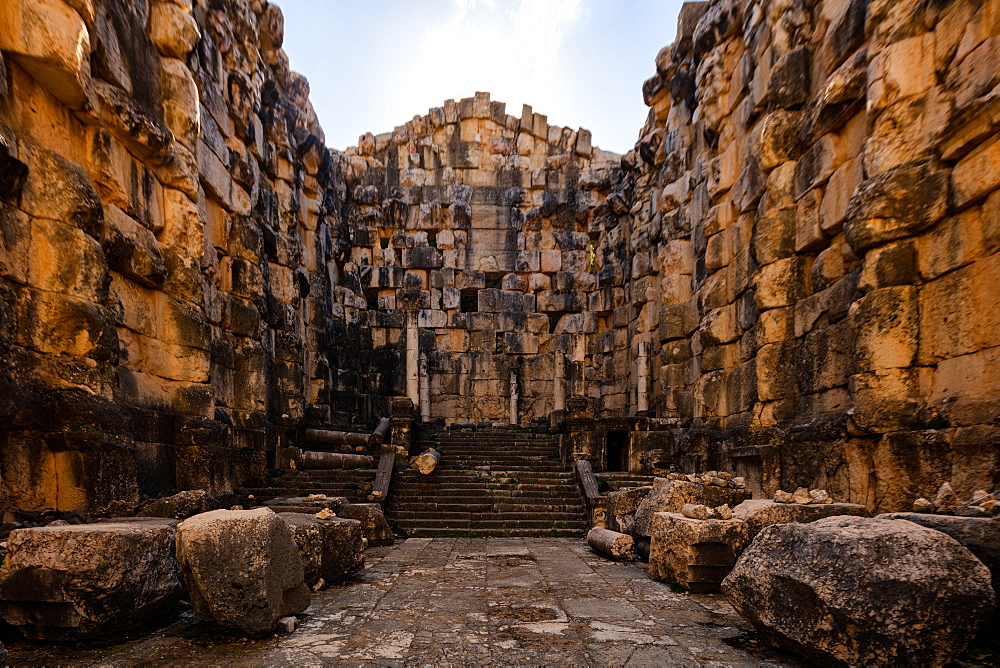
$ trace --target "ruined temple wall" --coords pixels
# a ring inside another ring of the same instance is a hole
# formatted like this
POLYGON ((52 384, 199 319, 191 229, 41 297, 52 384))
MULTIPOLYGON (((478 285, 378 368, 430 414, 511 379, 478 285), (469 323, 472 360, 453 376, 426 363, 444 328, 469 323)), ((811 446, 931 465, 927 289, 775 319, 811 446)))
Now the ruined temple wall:
POLYGON ((687 468, 734 468, 750 475, 764 492, 801 485, 829 488, 837 497, 881 508, 902 507, 948 479, 963 494, 1000 483, 1000 235, 1000 106, 1000 4, 994 0, 831 0, 782 2, 714 0, 684 6, 676 43, 661 52, 643 92, 652 112, 635 149, 623 158, 625 177, 610 197, 630 212, 626 223, 600 237, 598 261, 609 299, 591 344, 595 371, 601 374, 600 415, 624 415, 640 401, 643 353, 648 357, 650 410, 675 428, 660 444, 687 468))
POLYGON ((596 319, 589 311, 589 295, 597 285, 592 244, 610 214, 605 199, 619 175, 620 156, 592 147, 590 132, 549 125, 546 118, 525 105, 520 118, 507 114, 505 105, 480 92, 473 98, 449 101, 387 134, 363 136, 351 159, 364 161, 365 171, 356 170, 349 224, 356 233, 351 265, 359 272, 370 311, 368 323, 375 343, 406 351, 410 338, 412 383, 397 386, 399 393, 411 395, 425 417, 455 421, 529 422, 565 408, 566 397, 584 393, 589 355, 586 336, 597 329, 596 319))
POLYGON ((289 69, 282 43, 282 16, 276 7, 260 0, 11 0, 0 3, 0 472, 9 506, 103 509, 114 499, 132 505, 139 497, 190 488, 224 491, 262 476, 275 445, 307 424, 368 422, 385 414, 399 359, 394 351, 375 351, 364 325, 364 301, 358 282, 341 270, 350 256, 350 233, 340 215, 350 199, 345 182, 352 165, 345 155, 327 149, 308 99, 308 83, 289 69))

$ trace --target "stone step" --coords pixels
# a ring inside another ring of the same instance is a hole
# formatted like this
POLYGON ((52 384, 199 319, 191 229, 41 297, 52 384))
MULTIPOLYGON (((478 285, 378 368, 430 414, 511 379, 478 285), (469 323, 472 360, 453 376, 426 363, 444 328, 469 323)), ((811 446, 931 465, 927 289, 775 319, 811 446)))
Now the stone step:
POLYGON ((464 520, 428 519, 423 518, 419 519, 397 520, 396 525, 403 530, 416 527, 446 529, 504 529, 508 530, 523 529, 549 529, 553 528, 566 529, 586 529, 587 525, 586 521, 581 520, 567 521, 563 520, 551 521, 546 519, 498 520, 484 520, 480 521, 464 520))
MULTIPOLYGON (((523 503, 492 502, 454 503, 442 503, 430 501, 423 502, 407 503, 405 512, 421 512, 430 511, 453 512, 488 513, 497 512, 534 512, 539 508, 539 504, 523 503)), ((556 512, 567 512, 578 513, 586 507, 583 503, 574 503, 558 504, 545 502, 544 508, 556 512)), ((390 507, 394 513, 396 510, 394 506, 390 507)))
POLYGON ((578 512, 566 511, 551 511, 545 508, 540 508, 535 511, 491 511, 485 512, 439 511, 430 512, 422 511, 394 511, 392 514, 397 523, 412 520, 442 521, 453 520, 466 520, 474 522, 493 522, 506 524, 513 522, 529 521, 550 522, 580 522, 580 516, 578 512))
POLYGON ((407 536, 416 538, 445 537, 465 537, 476 538, 499 537, 583 537, 588 532, 584 529, 490 529, 449 529, 419 527, 406 530, 407 536))

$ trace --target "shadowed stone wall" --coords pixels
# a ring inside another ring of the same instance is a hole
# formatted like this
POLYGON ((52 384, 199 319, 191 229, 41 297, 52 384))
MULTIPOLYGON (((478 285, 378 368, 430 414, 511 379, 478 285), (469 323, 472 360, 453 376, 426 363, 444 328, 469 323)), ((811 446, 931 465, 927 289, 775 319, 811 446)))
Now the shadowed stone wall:
POLYGON ((282 18, 277 8, 262 1, 216 0, 13 0, 0 4, 0 364, 0 472, 8 506, 104 509, 114 499, 133 506, 140 496, 191 488, 230 492, 235 485, 261 478, 276 445, 307 424, 370 422, 386 414, 399 362, 394 352, 373 350, 358 281, 343 274, 352 252, 341 212, 349 200, 344 179, 350 163, 343 154, 327 150, 308 98, 308 83, 289 69, 282 43, 282 18))

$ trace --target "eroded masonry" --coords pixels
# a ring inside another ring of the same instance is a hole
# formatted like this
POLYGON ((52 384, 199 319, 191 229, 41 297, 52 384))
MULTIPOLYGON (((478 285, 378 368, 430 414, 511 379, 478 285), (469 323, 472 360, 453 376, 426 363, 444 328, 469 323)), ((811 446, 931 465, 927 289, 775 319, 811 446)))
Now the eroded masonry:
MULTIPOLYGON (((634 149, 621 156, 598 150, 587 130, 556 127, 528 106, 517 116, 484 93, 442 106, 343 152, 326 147, 303 78, 289 69, 279 8, 261 0, 11 0, 0 5, 0 465, 4 509, 117 510, 179 490, 204 489, 218 495, 262 484, 269 470, 286 469, 288 448, 303 447, 308 429, 371 431, 382 418, 414 415, 422 423, 540 423, 559 431, 562 464, 587 458, 595 470, 734 472, 758 495, 805 486, 878 510, 906 509, 947 480, 961 496, 1000 485, 1000 5, 993 1, 843 0, 686 3, 675 43, 662 51, 642 92, 651 112, 634 149)), ((409 432, 397 421, 388 439, 405 454, 409 432)))

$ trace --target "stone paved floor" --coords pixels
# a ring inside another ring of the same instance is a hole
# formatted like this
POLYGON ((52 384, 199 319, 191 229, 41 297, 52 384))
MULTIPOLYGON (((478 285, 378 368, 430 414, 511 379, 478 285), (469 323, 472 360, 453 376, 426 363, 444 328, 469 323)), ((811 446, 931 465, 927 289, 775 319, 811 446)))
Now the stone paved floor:
POLYGON ((76 665, 133 665, 139 663, 182 665, 449 665, 547 665, 726 666, 793 665, 793 660, 762 649, 749 629, 721 596, 673 594, 667 586, 648 579, 639 564, 616 564, 594 554, 581 539, 492 539, 409 539, 394 546, 369 550, 367 569, 350 582, 315 594, 306 619, 294 633, 255 642, 220 633, 192 620, 191 613, 169 626, 111 647, 97 645, 59 648, 15 642, 9 645, 12 663, 76 665))

